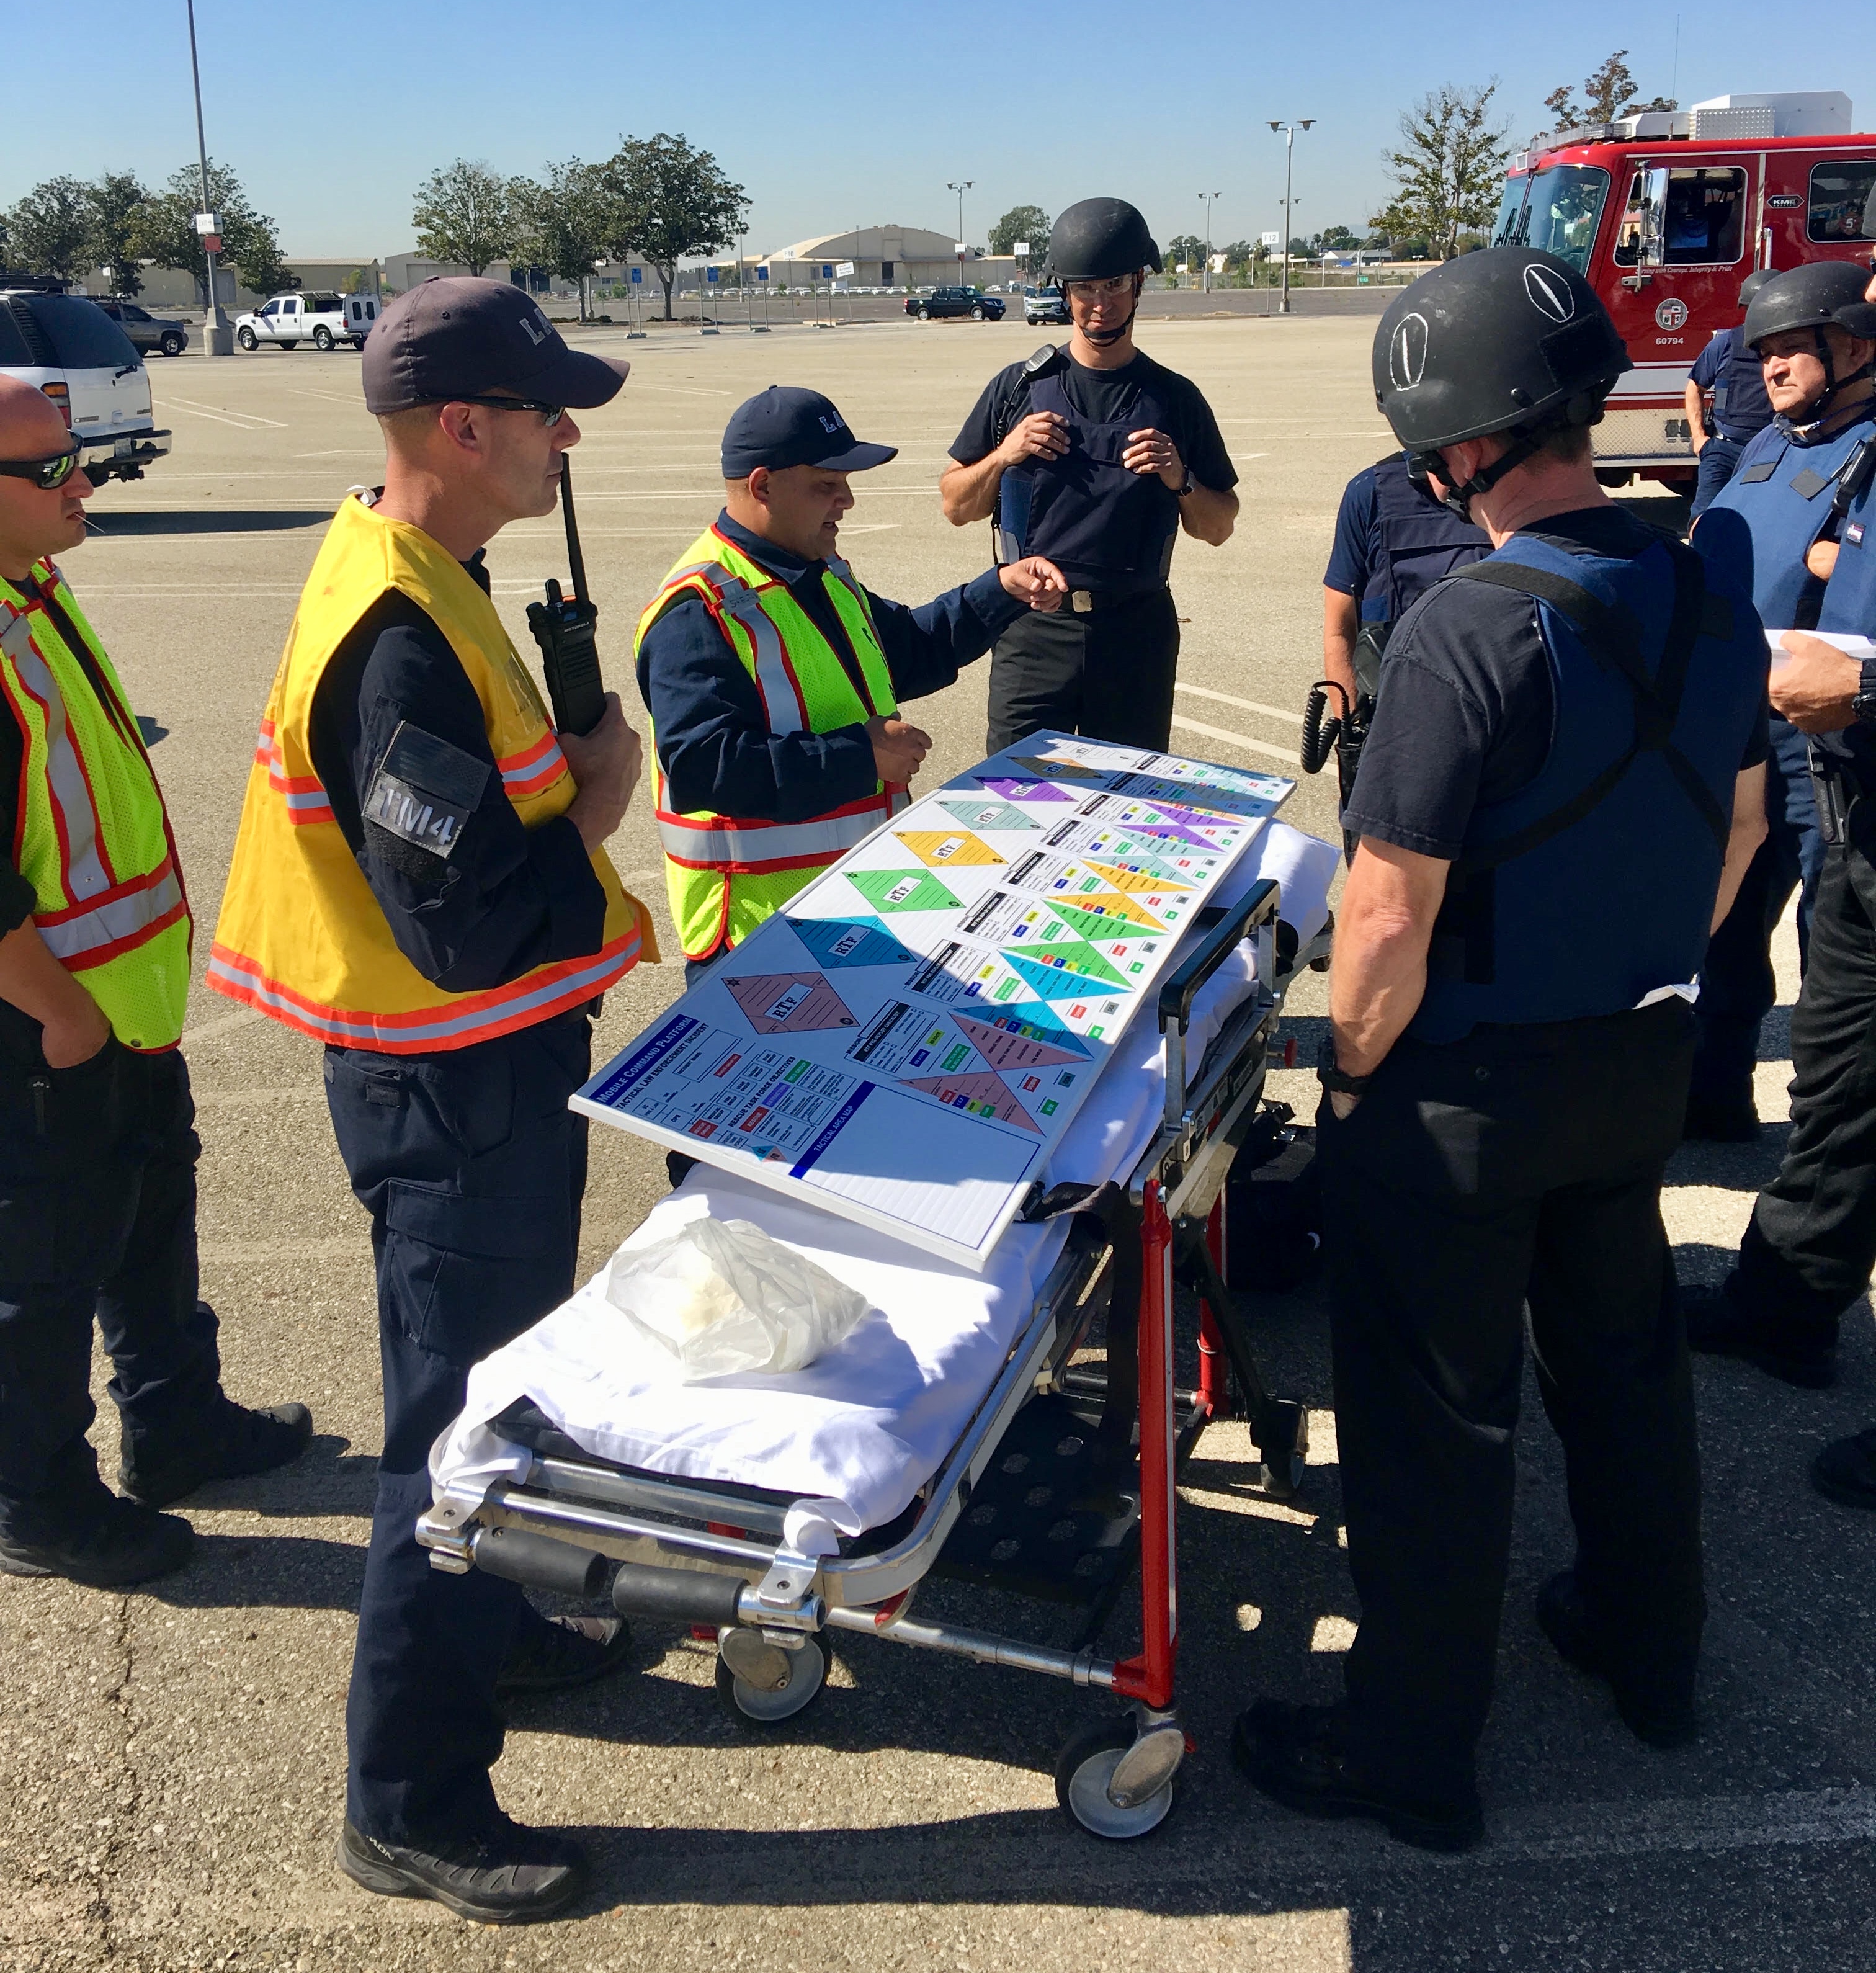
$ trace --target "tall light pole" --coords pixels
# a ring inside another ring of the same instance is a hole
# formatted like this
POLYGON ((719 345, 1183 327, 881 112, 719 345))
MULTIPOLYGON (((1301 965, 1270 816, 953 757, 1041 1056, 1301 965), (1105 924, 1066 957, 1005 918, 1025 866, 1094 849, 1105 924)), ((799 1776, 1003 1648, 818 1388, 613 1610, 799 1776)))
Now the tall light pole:
POLYGON ((1221 194, 1216 191, 1208 194, 1201 191, 1198 195, 1205 207, 1205 258, 1201 283, 1201 292, 1209 293, 1209 279, 1211 269, 1211 217, 1213 207, 1221 194))
MULTIPOLYGON (((232 355, 234 347, 232 331, 221 310, 216 286, 216 254, 205 242, 214 235, 204 234, 208 274, 208 309, 204 335, 204 353, 211 356, 232 355)), ((198 143, 203 214, 212 214, 192 0, 187 0, 187 7, 198 143)))
POLYGON ((963 284, 964 221, 963 218, 964 193, 974 185, 974 181, 966 180, 960 182, 947 182, 947 188, 957 194, 959 214, 957 240, 960 286, 963 284))
POLYGON ((1294 136, 1297 129, 1309 130, 1315 119, 1288 123, 1270 119, 1269 127, 1273 131, 1286 134, 1286 191, 1283 203, 1283 227, 1282 286, 1280 313, 1289 313, 1289 252, 1292 198, 1291 191, 1294 136))

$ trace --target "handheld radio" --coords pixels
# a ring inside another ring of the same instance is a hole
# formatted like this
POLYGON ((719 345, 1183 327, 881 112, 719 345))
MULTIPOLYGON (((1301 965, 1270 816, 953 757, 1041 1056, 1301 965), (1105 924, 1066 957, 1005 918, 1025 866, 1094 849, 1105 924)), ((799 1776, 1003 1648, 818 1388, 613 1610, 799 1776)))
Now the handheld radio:
POLYGON ((596 646, 596 607, 590 600, 572 496, 568 459, 564 453, 561 466, 561 492, 574 595, 564 596, 557 580, 547 580, 544 601, 530 604, 527 613, 530 630, 541 650, 544 674, 556 727, 560 732, 583 735, 591 731, 603 714, 605 692, 596 646))

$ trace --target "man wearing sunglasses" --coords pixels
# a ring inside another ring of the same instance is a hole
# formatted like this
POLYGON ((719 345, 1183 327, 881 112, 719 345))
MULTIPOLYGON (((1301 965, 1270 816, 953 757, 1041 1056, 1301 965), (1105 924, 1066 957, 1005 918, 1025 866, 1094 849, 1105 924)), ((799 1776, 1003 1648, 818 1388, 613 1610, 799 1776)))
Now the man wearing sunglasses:
POLYGON ((0 376, 0 1572, 120 1588, 180 1567, 193 1544, 188 1523, 155 1510, 211 1479, 259 1472, 293 1458, 310 1438, 310 1415, 296 1404, 260 1412, 235 1405, 221 1392, 214 1311, 198 1298, 194 1111, 179 1042, 189 983, 191 922, 164 804, 139 728, 109 658, 52 558, 84 541, 89 483, 59 411, 31 384, 0 376), (121 1415, 123 1498, 103 1484, 87 1434, 95 1414, 88 1390, 94 1320, 116 1367, 109 1390, 121 1415))
POLYGON ((621 823, 639 772, 640 746, 613 695, 592 733, 558 735, 492 603, 483 551, 503 525, 554 510, 564 454, 581 436, 567 409, 601 407, 619 391, 627 365, 570 349, 525 293, 492 280, 439 277, 394 302, 365 342, 362 384, 388 447, 383 489, 342 503, 309 576, 266 708, 209 973, 218 990, 323 1042, 328 1106, 354 1192, 372 1216, 386 1422, 347 1716, 350 1774, 339 1867, 380 1894, 433 1897, 459 1914, 495 1922, 543 1916, 576 1894, 586 1871, 580 1847, 554 1831, 520 1827, 498 1809, 488 1773, 503 1745, 502 1697, 581 1683, 621 1668, 627 1639, 616 1618, 544 1619, 515 1585, 487 1572, 440 1574, 414 1539, 415 1519, 430 1503, 428 1449, 462 1408, 469 1366, 564 1300, 573 1289, 586 1164, 586 1126, 567 1101, 589 1075, 590 1023, 600 995, 655 948, 644 909, 625 892, 602 846, 621 823))
POLYGON ((1179 639, 1178 614, 1167 582, 1178 533, 1218 546, 1231 535, 1237 511, 1237 478, 1211 410, 1195 384, 1137 351, 1132 327, 1147 270, 1162 264, 1142 214, 1124 200, 1095 198, 1073 204, 1058 218, 1049 244, 1053 278, 1060 281, 1074 326, 1069 342, 1005 368, 990 381, 954 442, 940 487, 945 516, 957 526, 992 517, 998 563, 1043 555, 1062 570, 1070 591, 1066 609, 1021 618, 998 639, 992 659, 988 747, 995 752, 1047 728, 1159 751, 1168 744, 1179 639))

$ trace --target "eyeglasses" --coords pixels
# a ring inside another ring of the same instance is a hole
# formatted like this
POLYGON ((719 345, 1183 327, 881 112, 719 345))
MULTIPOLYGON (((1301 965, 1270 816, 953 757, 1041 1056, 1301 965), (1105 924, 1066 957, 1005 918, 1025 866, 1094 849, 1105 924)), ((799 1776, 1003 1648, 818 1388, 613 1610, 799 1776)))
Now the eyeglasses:
POLYGON ((54 490, 65 484, 77 471, 80 456, 78 450, 74 448, 48 457, 24 461, 0 461, 0 476, 26 479, 41 490, 54 490))
POLYGON ((481 396, 456 396, 447 401, 508 411, 531 411, 540 414, 544 427, 551 428, 557 424, 565 414, 566 407, 522 398, 492 395, 481 396))
POLYGON ((1131 273, 1103 280, 1071 280, 1064 284, 1065 292, 1072 297, 1092 303, 1107 299, 1118 299, 1130 294, 1136 276, 1131 273))

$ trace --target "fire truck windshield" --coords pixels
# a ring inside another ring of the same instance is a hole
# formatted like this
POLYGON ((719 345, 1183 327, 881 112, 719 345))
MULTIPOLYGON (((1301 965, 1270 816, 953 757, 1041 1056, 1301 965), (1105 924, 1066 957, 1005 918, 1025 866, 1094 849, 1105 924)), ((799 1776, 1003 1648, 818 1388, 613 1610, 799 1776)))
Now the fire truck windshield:
POLYGON ((1530 181, 1527 175, 1508 176, 1489 237, 1489 245, 1497 247, 1516 244, 1517 234, 1530 181))
MULTIPOLYGON (((1568 261, 1580 272, 1586 269, 1610 185, 1609 173, 1598 168, 1565 165, 1541 169, 1531 176, 1521 212, 1508 239, 1495 235, 1495 244, 1515 244, 1541 250, 1568 261)), ((1501 205, 1500 221, 1505 220, 1505 206, 1501 205)))

